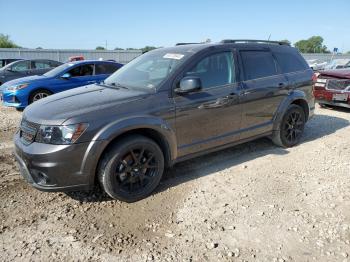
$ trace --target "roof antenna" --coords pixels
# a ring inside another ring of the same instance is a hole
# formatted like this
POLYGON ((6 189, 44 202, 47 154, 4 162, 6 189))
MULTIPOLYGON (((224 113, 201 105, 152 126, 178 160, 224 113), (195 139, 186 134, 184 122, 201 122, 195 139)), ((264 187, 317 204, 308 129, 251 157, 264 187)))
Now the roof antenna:
POLYGON ((271 35, 272 34, 270 34, 267 41, 270 41, 271 35))

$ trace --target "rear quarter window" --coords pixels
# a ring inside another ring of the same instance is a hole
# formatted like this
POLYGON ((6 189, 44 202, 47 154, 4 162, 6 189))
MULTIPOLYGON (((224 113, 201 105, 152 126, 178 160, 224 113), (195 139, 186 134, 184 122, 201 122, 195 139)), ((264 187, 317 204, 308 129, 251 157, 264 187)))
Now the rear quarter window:
POLYGON ((267 51, 252 51, 240 51, 240 55, 241 55, 244 72, 245 80, 250 80, 277 75, 278 73, 275 61, 271 52, 267 51))
POLYGON ((293 72, 302 71, 308 69, 308 66, 305 61, 301 56, 300 54, 296 52, 292 52, 274 51, 274 54, 280 67, 284 73, 289 73, 293 72))

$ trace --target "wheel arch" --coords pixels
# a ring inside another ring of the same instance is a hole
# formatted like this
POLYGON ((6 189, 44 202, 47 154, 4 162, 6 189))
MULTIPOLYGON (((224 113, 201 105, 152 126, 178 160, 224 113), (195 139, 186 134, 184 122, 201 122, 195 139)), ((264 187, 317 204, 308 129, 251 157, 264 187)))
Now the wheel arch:
POLYGON ((38 87, 33 89, 29 92, 28 99, 28 105, 30 104, 30 100, 32 96, 35 92, 42 91, 46 91, 50 93, 51 96, 54 92, 52 92, 49 88, 43 87, 38 87))
POLYGON ((304 110, 306 122, 308 120, 310 112, 309 103, 308 105, 307 99, 304 93, 299 91, 295 91, 286 97, 280 105, 275 115, 273 123, 273 130, 279 130, 279 127, 285 113, 290 105, 294 104, 299 106, 304 110))
POLYGON ((150 119, 140 118, 140 119, 129 119, 119 122, 110 124, 95 135, 84 157, 82 169, 88 168, 91 173, 91 178, 90 182, 91 184, 95 183, 97 169, 104 154, 118 141, 126 137, 133 135, 140 135, 149 138, 156 142, 161 149, 164 155, 165 165, 167 167, 172 165, 177 155, 177 150, 175 134, 173 130, 162 120, 152 118, 153 124, 144 125, 144 123, 151 123, 150 119), (143 125, 134 125, 137 121, 139 124, 141 119, 145 119, 145 121, 142 121, 143 125), (93 165, 89 164, 92 157, 94 160, 93 165), (95 141, 103 141, 103 143, 97 143, 95 147, 95 141), (92 152, 96 156, 91 156, 92 152))

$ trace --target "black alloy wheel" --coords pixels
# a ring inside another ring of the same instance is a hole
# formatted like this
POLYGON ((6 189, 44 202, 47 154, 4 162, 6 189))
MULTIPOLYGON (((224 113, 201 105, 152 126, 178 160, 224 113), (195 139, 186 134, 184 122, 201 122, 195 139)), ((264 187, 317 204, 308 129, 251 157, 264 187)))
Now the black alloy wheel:
POLYGON ((164 157, 162 152, 158 145, 152 140, 142 136, 131 136, 119 142, 110 149, 104 156, 101 162, 99 170, 99 181, 106 193, 113 198, 128 202, 133 202, 146 197, 156 188, 160 181, 164 170, 164 157))

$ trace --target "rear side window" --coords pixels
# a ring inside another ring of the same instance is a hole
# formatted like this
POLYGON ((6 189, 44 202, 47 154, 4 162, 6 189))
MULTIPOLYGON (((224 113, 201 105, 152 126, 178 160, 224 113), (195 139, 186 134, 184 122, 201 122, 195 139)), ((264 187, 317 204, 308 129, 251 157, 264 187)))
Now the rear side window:
POLYGON ((240 51, 241 56, 246 80, 250 80, 260 78, 272 76, 278 74, 275 61, 272 55, 269 51, 240 51))
POLYGON ((308 67, 306 63, 302 57, 297 53, 287 52, 282 52, 278 51, 273 53, 275 54, 278 63, 280 67, 284 73, 296 72, 299 71, 306 70, 308 67))
POLYGON ((96 64, 95 67, 95 73, 96 75, 105 74, 111 74, 118 70, 119 68, 119 66, 114 64, 104 63, 100 63, 102 64, 96 64))
POLYGON ((49 63, 50 62, 44 61, 34 61, 32 62, 34 66, 31 66, 35 69, 47 69, 51 67, 49 63))

